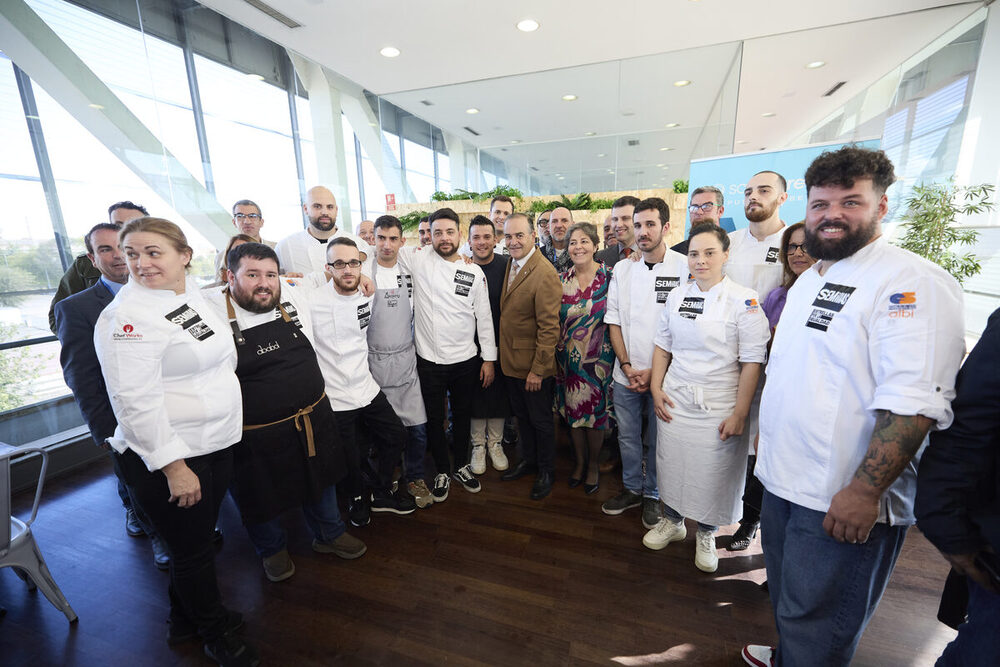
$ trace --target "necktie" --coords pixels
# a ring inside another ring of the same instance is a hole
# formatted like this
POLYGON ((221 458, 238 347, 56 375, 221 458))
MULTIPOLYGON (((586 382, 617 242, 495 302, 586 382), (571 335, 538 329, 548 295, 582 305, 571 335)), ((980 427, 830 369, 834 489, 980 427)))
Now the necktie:
POLYGON ((626 247, 623 252, 624 256, 627 260, 629 258, 633 251, 634 250, 630 247, 626 247))
POLYGON ((511 269, 509 273, 508 284, 508 289, 512 285, 520 268, 517 262, 512 262, 511 269))

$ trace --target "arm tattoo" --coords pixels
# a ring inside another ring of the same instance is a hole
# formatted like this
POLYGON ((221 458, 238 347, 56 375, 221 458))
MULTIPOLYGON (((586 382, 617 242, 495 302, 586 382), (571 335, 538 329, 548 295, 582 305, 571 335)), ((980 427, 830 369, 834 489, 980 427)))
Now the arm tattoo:
POLYGON ((875 424, 868 449, 862 462, 853 476, 881 492, 885 490, 892 484, 919 449, 933 421, 920 415, 910 416, 901 416, 885 410, 878 410, 875 424))

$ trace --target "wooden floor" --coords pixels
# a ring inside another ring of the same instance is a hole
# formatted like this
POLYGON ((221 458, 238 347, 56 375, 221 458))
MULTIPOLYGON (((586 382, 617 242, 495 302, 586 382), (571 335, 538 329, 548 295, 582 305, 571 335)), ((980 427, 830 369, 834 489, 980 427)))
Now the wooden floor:
MULTIPOLYGON (((368 554, 353 562, 313 553, 300 513, 286 516, 296 576, 276 585, 266 580, 229 499, 219 519, 226 538, 217 560, 225 603, 246 615, 246 631, 268 665, 649 665, 658 664, 743 665, 738 655, 744 642, 773 643, 775 635, 767 593, 757 585, 765 578, 759 540, 750 551, 737 556, 723 550, 733 526, 719 533, 720 570, 711 576, 694 568, 693 525, 686 541, 654 553, 640 544, 644 531, 636 511, 616 517, 602 515, 599 504, 619 490, 620 478, 603 480, 600 493, 589 497, 564 485, 570 461, 560 457, 556 490, 542 503, 529 500, 530 479, 503 483, 492 469, 483 476, 484 490, 475 496, 455 487, 447 501, 406 517, 376 515, 371 526, 351 531, 368 543, 368 554)), ((147 539, 127 538, 109 464, 99 463, 50 483, 34 531, 52 573, 80 617, 72 627, 39 593, 30 594, 9 569, 0 571, 0 603, 9 611, 0 621, 1 665, 208 665, 197 643, 171 650, 165 642, 167 576, 153 567, 147 539)), ((912 529, 891 583, 857 655, 855 665, 930 665, 954 633, 935 620, 938 596, 946 571, 943 561, 921 535, 912 529)), ((31 499, 21 495, 15 504, 23 510, 31 499)))

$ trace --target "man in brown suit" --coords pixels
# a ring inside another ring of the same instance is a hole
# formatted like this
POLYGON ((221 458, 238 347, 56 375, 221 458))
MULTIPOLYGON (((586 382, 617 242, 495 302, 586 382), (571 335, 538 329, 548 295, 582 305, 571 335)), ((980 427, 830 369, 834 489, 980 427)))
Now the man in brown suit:
POLYGON ((502 480, 514 480, 534 472, 536 479, 531 491, 531 499, 540 500, 550 493, 554 479, 554 432, 552 406, 554 378, 556 367, 554 352, 560 331, 559 318, 562 290, 560 279, 552 265, 535 246, 534 228, 527 216, 516 212, 507 218, 504 227, 504 235, 511 258, 507 268, 501 295, 499 357, 513 412, 518 419, 522 446, 522 459, 516 466, 501 476, 502 480))

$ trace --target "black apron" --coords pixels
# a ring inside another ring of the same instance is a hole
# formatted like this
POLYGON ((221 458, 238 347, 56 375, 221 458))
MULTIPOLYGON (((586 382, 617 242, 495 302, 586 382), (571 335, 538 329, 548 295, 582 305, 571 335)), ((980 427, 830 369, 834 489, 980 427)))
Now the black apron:
POLYGON ((318 502, 323 491, 343 478, 347 470, 346 456, 337 437, 335 417, 325 393, 325 384, 312 346, 298 324, 295 308, 289 303, 279 304, 281 318, 243 331, 239 329, 228 290, 226 296, 227 312, 236 342, 238 361, 236 372, 241 385, 244 420, 243 438, 234 448, 234 483, 244 524, 256 524, 271 520, 289 508, 318 502))

